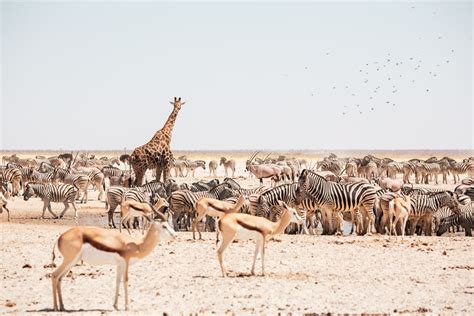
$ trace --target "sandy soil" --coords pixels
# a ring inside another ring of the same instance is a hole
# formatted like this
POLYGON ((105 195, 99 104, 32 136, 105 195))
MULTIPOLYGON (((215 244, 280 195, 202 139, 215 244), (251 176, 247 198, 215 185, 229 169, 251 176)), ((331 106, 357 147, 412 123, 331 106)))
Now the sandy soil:
MULTIPOLYGON (((289 312, 298 313, 339 313, 424 312, 456 314, 469 313, 474 309, 474 285, 473 240, 462 236, 435 237, 413 236, 398 238, 382 236, 363 237, 353 236, 281 236, 267 244, 265 277, 249 275, 254 246, 253 242, 234 242, 225 253, 224 260, 232 275, 226 279, 221 278, 217 259, 214 233, 204 233, 204 241, 193 241, 190 233, 179 233, 176 241, 159 245, 150 256, 132 266, 130 276, 131 313, 236 313, 240 314, 289 312)), ((64 220, 39 218, 43 203, 36 198, 26 202, 19 197, 9 203, 12 213, 12 221, 7 224, 5 214, 0 215, 1 242, 0 247, 0 312, 21 314, 26 312, 44 314, 52 308, 51 280, 49 279, 52 247, 60 234, 74 225, 93 225, 106 227, 106 215, 104 203, 96 200, 97 192, 91 192, 92 201, 85 205, 80 205, 79 220, 74 222, 71 211, 64 220)), ((63 283, 65 306, 69 310, 92 314, 113 313, 112 305, 115 281, 115 270, 110 266, 97 266, 77 265, 63 283)), ((257 186, 257 180, 240 178, 240 182, 246 187, 257 186)), ((242 161, 238 167, 238 177, 245 176, 242 161)), ((196 177, 206 176, 208 171, 197 170, 196 177)), ((53 204, 53 211, 59 212, 63 205, 53 204)), ((451 177, 448 185, 442 186, 450 189, 454 187, 451 177)), ((223 176, 223 170, 219 168, 218 174, 223 176)), ((123 308, 122 296, 119 307, 123 308)), ((138 239, 141 233, 134 233, 138 239)), ((179 180, 194 181, 189 178, 179 180)))

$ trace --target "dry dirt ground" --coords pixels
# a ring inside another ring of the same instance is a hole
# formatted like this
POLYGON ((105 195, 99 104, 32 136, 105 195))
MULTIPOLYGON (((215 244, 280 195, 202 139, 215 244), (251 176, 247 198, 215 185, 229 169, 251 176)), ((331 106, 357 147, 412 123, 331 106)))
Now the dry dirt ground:
MULTIPOLYGON (((266 277, 249 275, 254 246, 253 241, 232 243, 224 255, 224 261, 231 272, 228 278, 222 278, 216 256, 215 233, 204 233, 204 241, 193 241, 190 233, 181 232, 175 241, 160 245, 147 257, 131 267, 130 282, 131 314, 180 313, 234 313, 238 314, 311 313, 362 313, 425 312, 449 314, 469 314, 474 310, 474 272, 473 239, 458 235, 439 237, 409 236, 404 239, 384 236, 333 236, 283 235, 266 245, 266 277)), ((104 203, 96 200, 97 192, 91 192, 92 202, 80 206, 78 223, 74 221, 70 211, 63 220, 52 219, 47 212, 45 220, 39 220, 43 203, 36 198, 26 202, 19 198, 9 202, 12 213, 12 221, 7 223, 5 214, 0 215, 1 242, 0 247, 0 312, 20 314, 44 314, 51 311, 52 304, 51 271, 51 251, 58 236, 74 224, 106 227, 106 216, 104 203)), ((115 313, 112 306, 115 281, 115 269, 110 266, 90 266, 86 264, 74 268, 72 273, 62 281, 65 307, 69 310, 88 314, 115 313)), ((239 179, 245 188, 257 185, 256 179, 239 179)), ((53 204, 53 210, 58 213, 62 208, 60 204, 53 204)), ((238 169, 238 176, 244 176, 242 162, 238 169)), ((195 174, 199 177, 208 174, 200 171, 195 174)), ((141 233, 134 231, 135 238, 141 238, 141 233)), ((123 299, 121 295, 119 307, 123 310, 123 299)), ((451 177, 448 188, 454 188, 451 177)), ((56 258, 57 265, 62 258, 56 258)), ((190 177, 184 181, 194 181, 190 177)), ((257 272, 261 272, 259 263, 257 272)))

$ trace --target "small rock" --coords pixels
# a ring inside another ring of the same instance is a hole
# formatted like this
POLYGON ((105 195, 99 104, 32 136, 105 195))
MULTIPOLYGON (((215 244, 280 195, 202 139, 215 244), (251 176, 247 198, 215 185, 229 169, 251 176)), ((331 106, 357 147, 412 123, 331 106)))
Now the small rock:
POLYGON ((32 266, 31 265, 27 263, 28 264, 25 264, 21 267, 24 268, 32 268, 32 266))
POLYGON ((444 250, 442 254, 444 255, 447 255, 447 252, 445 251, 444 250))
POLYGON ((16 306, 16 303, 12 301, 8 300, 7 300, 5 304, 6 307, 11 307, 9 308, 14 307, 16 306))

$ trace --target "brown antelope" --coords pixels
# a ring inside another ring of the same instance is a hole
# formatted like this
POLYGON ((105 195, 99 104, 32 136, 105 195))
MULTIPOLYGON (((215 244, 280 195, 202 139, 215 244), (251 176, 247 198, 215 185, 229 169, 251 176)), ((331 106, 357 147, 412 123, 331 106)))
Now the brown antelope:
POLYGON ((282 170, 279 166, 275 165, 265 164, 261 164, 257 165, 252 163, 258 153, 258 152, 252 155, 251 159, 246 162, 246 171, 248 171, 252 174, 258 179, 259 179, 261 184, 263 184, 263 178, 270 178, 275 181, 275 184, 281 180, 281 176, 282 170))
POLYGON ((255 265, 258 253, 261 253, 262 269, 262 275, 265 275, 264 268, 264 263, 265 241, 267 237, 276 235, 282 233, 291 222, 300 222, 301 220, 296 210, 287 206, 285 202, 279 201, 279 206, 284 208, 281 217, 277 222, 272 222, 265 218, 241 213, 230 213, 223 216, 218 224, 218 230, 223 234, 223 239, 221 244, 217 251, 217 254, 223 278, 228 275, 223 263, 223 253, 228 246, 236 237, 240 239, 256 239, 256 245, 253 262, 250 274, 255 275, 255 265))
POLYGON ((389 236, 391 236, 393 230, 397 237, 397 231, 396 226, 399 220, 401 222, 401 232, 402 238, 405 234, 406 225, 410 211, 411 207, 411 200, 409 196, 404 195, 394 199, 389 202, 389 236), (393 217, 396 219, 392 222, 393 217))
POLYGON ((63 262, 52 274, 52 279, 54 310, 58 311, 58 300, 59 302, 59 310, 63 311, 65 310, 62 298, 61 285, 62 278, 81 260, 93 265, 100 265, 109 264, 117 266, 116 287, 114 304, 114 308, 118 310, 118 303, 119 287, 123 278, 124 282, 125 302, 125 310, 128 310, 129 303, 128 294, 128 272, 130 264, 149 255, 160 241, 166 241, 174 239, 177 235, 174 231, 168 224, 162 214, 160 214, 161 222, 153 222, 142 242, 138 242, 130 241, 130 237, 123 235, 116 231, 107 229, 92 227, 75 227, 70 229, 61 235, 53 248, 53 264, 55 257, 54 248, 57 246, 63 257, 63 262))
POLYGON ((195 239, 195 232, 196 227, 199 235, 199 239, 202 239, 200 230, 198 224, 203 218, 207 215, 220 218, 226 214, 238 212, 239 210, 245 202, 245 197, 241 194, 235 204, 231 202, 218 200, 218 199, 204 197, 196 201, 195 207, 197 215, 192 224, 193 239, 195 239))

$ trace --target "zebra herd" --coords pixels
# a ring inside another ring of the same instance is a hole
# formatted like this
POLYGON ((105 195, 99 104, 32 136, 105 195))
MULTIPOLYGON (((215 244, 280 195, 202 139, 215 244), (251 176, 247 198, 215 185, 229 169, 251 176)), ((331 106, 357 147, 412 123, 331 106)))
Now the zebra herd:
MULTIPOLYGON (((381 159, 370 155, 360 158, 340 158, 332 154, 313 165, 304 160, 285 157, 258 159, 255 154, 246 162, 246 166, 272 167, 266 170, 281 168, 279 172, 260 177, 261 173, 253 172, 257 179, 268 178, 272 180, 273 187, 244 188, 231 177, 191 183, 179 183, 172 179, 165 182, 153 181, 137 187, 131 187, 133 174, 126 168, 119 169, 111 164, 103 164, 105 160, 64 154, 50 159, 41 157, 36 160, 23 160, 15 156, 6 159, 7 165, 0 167, 1 196, 19 195, 22 190, 24 201, 34 196, 41 198, 44 203, 42 217, 47 209, 56 218, 51 208, 51 202, 62 202, 65 206, 59 217, 63 216, 71 204, 77 214, 76 200, 88 203, 88 192, 91 187, 99 192, 98 200, 105 198, 109 226, 115 229, 114 214, 121 203, 128 200, 153 203, 160 197, 168 202, 164 210, 176 230, 190 230, 195 213, 196 202, 203 197, 235 202, 240 195, 246 197, 241 212, 264 217, 274 221, 280 217, 277 205, 282 201, 298 210, 302 222, 298 225, 289 225, 288 232, 314 232, 318 225, 322 225, 322 234, 342 234, 344 220, 351 224, 352 232, 360 235, 376 233, 415 234, 442 234, 451 227, 462 227, 469 236, 473 225, 472 202, 474 187, 474 161, 472 157, 459 162, 446 156, 441 159, 433 157, 426 160, 414 159, 404 162, 397 162, 388 158, 381 159), (453 182, 459 184, 454 191, 421 187, 420 185, 432 182, 437 185, 440 173, 443 177, 443 183, 447 183, 449 174, 453 176, 453 182), (404 183, 398 191, 377 186, 380 178, 396 179, 398 175, 402 176, 404 183), (404 199, 409 205, 399 219, 392 206, 397 199, 404 199), (284 167, 291 171, 292 177, 284 177, 284 167), (469 176, 461 182, 459 176, 464 174, 469 176)), ((181 171, 194 172, 198 167, 206 169, 206 162, 202 160, 192 161, 180 156, 173 165, 176 176, 188 176, 181 171)), ((219 163, 214 160, 209 162, 210 175, 215 175, 215 169, 220 164, 234 176, 236 161, 222 157, 219 163)), ((216 229, 213 218, 205 217, 205 228, 210 231, 216 229)), ((123 163, 127 163, 127 155, 116 159, 123 163)))

